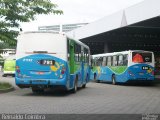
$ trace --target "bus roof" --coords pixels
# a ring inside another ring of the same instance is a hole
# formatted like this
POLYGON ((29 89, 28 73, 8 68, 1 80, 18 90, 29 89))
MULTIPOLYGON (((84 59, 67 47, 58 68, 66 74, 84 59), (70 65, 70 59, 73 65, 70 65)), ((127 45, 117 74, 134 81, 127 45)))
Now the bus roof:
POLYGON ((85 44, 78 40, 76 40, 73 38, 66 36, 70 39, 73 40, 78 44, 83 46, 88 49, 90 48, 85 44))
POLYGON ((60 34, 58 35, 63 35, 70 39, 74 41, 78 44, 83 46, 88 49, 89 49, 89 47, 80 41, 73 38, 69 36, 68 36, 64 33, 58 32, 60 33, 58 33, 54 31, 26 31, 28 32, 23 32, 20 34, 24 34, 37 33, 45 33, 58 34, 56 35, 60 34))
POLYGON ((149 52, 154 53, 152 51, 138 50, 126 50, 128 51, 115 52, 110 53, 106 53, 100 54, 92 55, 93 58, 97 57, 110 56, 116 55, 119 54, 129 54, 131 52, 149 52))

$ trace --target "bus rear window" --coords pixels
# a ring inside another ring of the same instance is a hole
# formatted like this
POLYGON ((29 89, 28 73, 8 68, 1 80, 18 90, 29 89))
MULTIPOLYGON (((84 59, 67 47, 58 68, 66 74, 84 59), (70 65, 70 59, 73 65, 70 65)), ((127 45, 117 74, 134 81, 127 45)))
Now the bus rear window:
POLYGON ((152 62, 152 53, 148 53, 144 52, 146 53, 137 52, 133 52, 132 55, 132 62, 137 63, 141 63, 152 62))

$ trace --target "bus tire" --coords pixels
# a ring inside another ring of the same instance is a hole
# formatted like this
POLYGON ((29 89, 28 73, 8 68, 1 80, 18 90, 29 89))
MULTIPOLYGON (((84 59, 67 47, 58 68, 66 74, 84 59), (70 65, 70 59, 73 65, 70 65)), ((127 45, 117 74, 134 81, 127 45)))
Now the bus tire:
POLYGON ((100 83, 100 80, 97 80, 97 76, 95 72, 94 76, 94 80, 96 83, 100 83))
POLYGON ((85 88, 86 86, 86 84, 89 78, 88 77, 88 73, 85 80, 85 84, 82 85, 82 88, 85 88))
POLYGON ((116 85, 116 79, 115 75, 112 75, 112 84, 115 85, 116 85))
POLYGON ((85 88, 86 86, 86 84, 84 84, 83 83, 82 88, 85 88))
POLYGON ((7 74, 4 74, 1 76, 6 77, 7 77, 7 74))
POLYGON ((94 81, 96 82, 97 81, 96 78, 97 76, 95 72, 94 75, 94 81))
POLYGON ((100 83, 100 80, 96 80, 97 83, 100 83))
POLYGON ((35 93, 43 93, 44 91, 44 89, 41 89, 36 87, 32 87, 32 92, 35 93))
POLYGON ((78 88, 77 84, 78 80, 76 79, 74 83, 74 87, 71 91, 71 93, 76 93, 78 88))

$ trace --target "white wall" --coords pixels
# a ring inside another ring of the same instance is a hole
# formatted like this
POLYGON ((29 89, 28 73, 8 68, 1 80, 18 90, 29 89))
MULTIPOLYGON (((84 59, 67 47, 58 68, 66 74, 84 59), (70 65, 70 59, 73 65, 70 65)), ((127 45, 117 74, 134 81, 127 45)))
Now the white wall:
POLYGON ((107 16, 101 19, 89 24, 85 26, 72 31, 67 33, 70 36, 76 39, 81 39, 92 36, 112 30, 123 27, 127 25, 133 24, 138 22, 146 20, 151 18, 156 17, 160 15, 160 0, 146 0, 140 3, 123 10, 120 11, 116 13, 109 16, 107 16))

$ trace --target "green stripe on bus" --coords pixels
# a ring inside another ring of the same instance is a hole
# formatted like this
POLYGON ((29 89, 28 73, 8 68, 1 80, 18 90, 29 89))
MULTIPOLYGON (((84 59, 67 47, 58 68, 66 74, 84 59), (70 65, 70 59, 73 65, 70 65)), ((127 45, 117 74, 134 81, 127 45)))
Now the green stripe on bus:
POLYGON ((121 74, 125 72, 127 68, 127 66, 111 66, 113 67, 109 67, 113 72, 117 74, 121 74))

